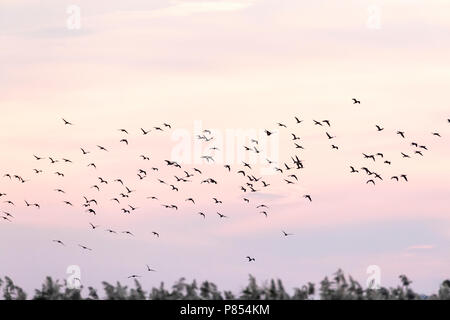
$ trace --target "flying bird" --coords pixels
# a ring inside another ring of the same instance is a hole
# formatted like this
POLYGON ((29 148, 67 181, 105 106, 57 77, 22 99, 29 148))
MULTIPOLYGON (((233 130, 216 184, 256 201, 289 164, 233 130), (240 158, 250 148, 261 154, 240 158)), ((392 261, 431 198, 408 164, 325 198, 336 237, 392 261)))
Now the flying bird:
POLYGON ((147 265, 146 265, 148 273, 149 272, 156 272, 156 270, 152 269, 147 265))
POLYGON ((72 123, 68 121, 63 118, 61 119, 63 120, 65 125, 74 125, 72 123))
POLYGON ((66 245, 60 240, 53 240, 53 242, 60 244, 64 246, 66 245))

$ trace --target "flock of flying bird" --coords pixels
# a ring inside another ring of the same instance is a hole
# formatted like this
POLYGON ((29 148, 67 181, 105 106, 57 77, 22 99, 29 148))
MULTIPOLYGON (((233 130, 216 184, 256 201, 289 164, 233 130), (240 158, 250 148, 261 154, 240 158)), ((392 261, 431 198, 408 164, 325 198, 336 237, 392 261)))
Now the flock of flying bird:
MULTIPOLYGON (((172 160, 165 160, 161 165, 178 169, 180 173, 175 175, 173 182, 169 182, 168 178, 156 178, 157 182, 168 187, 172 192, 179 192, 182 184, 194 182, 195 177, 201 177, 197 182, 201 184, 219 184, 218 178, 208 177, 198 168, 187 168, 172 160)), ((243 183, 238 187, 243 195, 242 200, 250 204, 250 197, 246 197, 245 193, 256 193, 272 185, 262 178, 255 176, 253 165, 247 162, 242 162, 236 169, 226 163, 223 167, 230 173, 234 173, 243 179, 243 183)), ((139 208, 127 203, 136 190, 129 188, 122 179, 118 178, 111 181, 103 177, 97 177, 97 183, 89 187, 100 192, 103 185, 114 183, 123 189, 109 200, 121 207, 120 211, 125 214, 130 214, 139 208), (123 206, 124 201, 127 205, 123 206)), ((289 161, 279 165, 269 159, 265 159, 275 172, 282 176, 281 181, 289 185, 299 183, 298 170, 304 169, 304 163, 296 155, 292 155, 289 161)), ((366 183, 374 185, 379 181, 383 181, 383 176, 366 166, 359 168, 350 165, 350 173, 356 174, 362 171, 368 176, 366 183)), ((325 128, 325 138, 330 141, 332 150, 339 151, 339 146, 333 142, 337 138, 327 131, 332 129, 332 124, 330 120, 311 120, 314 126, 325 128)), ((414 155, 423 157, 428 147, 412 140, 409 145, 414 149, 409 153, 401 152, 401 158, 410 158, 414 155)), ((99 206, 97 199, 84 197, 80 204, 86 213, 96 216, 99 206)), ((362 153, 362 158, 374 163, 380 159, 386 166, 392 164, 382 152, 372 153, 362 153)), ((59 163, 68 165, 73 163, 72 160, 66 158, 56 159, 52 157, 33 155, 35 161, 39 164, 46 160, 50 161, 50 166, 59 163)), ((149 170, 159 174, 161 166, 153 165, 148 169, 137 168, 136 179, 143 180, 150 177, 149 170)), ((258 139, 251 139, 248 145, 242 146, 244 152, 252 152, 262 155, 258 139)), ((144 136, 153 131, 164 131, 171 130, 172 126, 166 122, 159 126, 155 126, 150 130, 140 129, 139 133, 144 136)), ((23 184, 30 181, 17 174, 5 173, 2 178, 23 184)), ((211 130, 204 130, 195 137, 205 142, 209 142, 214 140, 211 130)), ((300 143, 301 138, 297 136, 295 132, 290 132, 292 143, 295 150, 304 148, 300 143)), ((5 206, 15 207, 16 203, 7 199, 8 193, 0 192, 0 198, 5 206)), ((130 134, 128 130, 121 128, 119 132, 125 136, 120 139, 121 144, 128 146, 130 134)), ((7 222, 14 222, 14 215, 7 211, 2 211, 0 219, 7 222)), ((404 172, 393 176, 389 180, 408 182, 408 176, 404 172)), ((268 205, 259 203, 256 208, 260 214, 268 217, 268 205)), ((106 228, 105 231, 111 234, 121 233, 130 236, 135 235, 129 230, 119 231, 106 228)), ((200 156, 206 163, 215 164, 214 154, 200 156)), ((161 203, 162 207, 169 210, 178 210, 180 205, 174 204, 161 203)), ((26 207, 41 209, 40 204, 28 202, 25 198, 23 202, 26 207)), ((100 152, 109 152, 109 148, 97 144, 96 149, 100 152)), ((93 152, 84 148, 80 148, 81 155, 86 157, 93 152)), ((276 126, 282 130, 288 130, 288 124, 279 122, 276 126)), ((267 129, 263 131, 267 137, 280 133, 267 129)), ((216 197, 211 197, 212 203, 219 206, 223 201, 216 197)), ((305 121, 294 116, 294 126, 300 125, 305 121)), ((402 139, 407 139, 406 133, 399 130, 395 133, 402 139)), ((305 194, 301 196, 308 202, 313 202, 311 194, 305 194)), ((194 197, 187 197, 184 202, 196 205, 194 197)), ((89 228, 96 231, 100 226, 89 221, 89 228)), ((217 211, 215 213, 220 220, 230 217, 217 211)), ((150 156, 142 154, 139 158, 145 162, 150 161, 150 156)), ((287 237, 294 235, 281 229, 281 237, 287 237)), ((376 123, 374 130, 381 132, 386 129, 376 123)), ((54 192, 63 195, 67 193, 61 188, 55 188, 54 192)), ((63 200, 63 204, 74 208, 74 202, 63 200)), ((98 164, 89 161, 87 167, 96 169, 98 164)), ((93 249, 85 245, 77 244, 83 250, 92 251, 93 249)), ((64 126, 74 126, 73 123, 63 118, 64 126)), ((65 177, 64 172, 57 171, 53 173, 61 178, 65 177)), ((42 169, 33 169, 35 175, 44 174, 42 169)), ((147 199, 153 201, 159 201, 158 197, 148 195, 147 199)), ((54 239, 54 243, 64 246, 66 245, 62 240, 54 239)), ((199 210, 198 215, 205 219, 208 214, 199 210)), ((151 231, 152 236, 159 238, 161 233, 155 231, 151 231)), ((247 256, 248 262, 256 262, 255 257, 247 256)), ((437 138, 442 138, 439 132, 430 133, 437 138)), ((146 265, 146 271, 151 272, 157 271, 146 265)), ((138 278, 142 275, 133 274, 127 278, 138 278)), ((353 104, 360 104, 359 100, 353 98, 353 104)), ((217 151, 218 147, 211 147, 210 151, 217 151)), ((450 125, 450 118, 446 121, 450 125)))

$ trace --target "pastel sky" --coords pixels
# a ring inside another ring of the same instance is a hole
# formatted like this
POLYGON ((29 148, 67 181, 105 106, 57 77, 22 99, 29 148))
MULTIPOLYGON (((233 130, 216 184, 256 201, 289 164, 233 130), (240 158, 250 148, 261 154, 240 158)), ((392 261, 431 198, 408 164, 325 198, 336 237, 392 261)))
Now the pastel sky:
POLYGON ((450 147, 450 109, 448 99, 450 76, 450 2, 433 0, 345 1, 253 0, 142 0, 118 1, 2 0, 0 6, 0 93, 1 193, 0 210, 14 214, 13 222, 0 221, 0 275, 8 275, 29 291, 39 286, 47 275, 64 280, 67 266, 80 265, 83 285, 99 287, 102 280, 132 284, 126 276, 138 273, 145 288, 181 278, 213 281, 223 288, 236 291, 246 284, 248 273, 262 280, 274 277, 283 279, 287 288, 318 281, 340 268, 365 284, 367 266, 378 265, 381 269, 381 285, 396 286, 400 273, 410 276, 416 289, 425 293, 435 292, 439 284, 450 276, 450 147), (290 186, 283 182, 288 173, 280 174, 255 163, 254 174, 272 185, 256 193, 242 193, 238 188, 247 181, 235 173, 243 167, 239 157, 247 156, 239 142, 239 132, 255 133, 268 157, 275 158, 281 168, 294 154, 304 161, 305 169, 296 172, 300 182, 290 186), (371 187, 365 173, 350 174, 350 164, 358 169, 366 165, 382 175, 384 180, 371 187), (112 180, 121 177, 134 192, 131 198, 118 205, 109 200, 124 190, 112 180), (81 8, 81 28, 72 30, 67 27, 70 4, 81 8), (191 183, 177 183, 174 176, 199 167, 205 174, 193 176, 191 183), (83 195, 100 201, 95 218, 84 211, 83 195), (211 153, 212 146, 221 146, 214 165, 200 164, 199 156, 211 153), (203 129, 211 129, 216 140, 201 144, 195 137, 203 129), (362 153, 374 154, 381 151, 392 164, 364 159, 362 153), (428 146, 423 157, 414 154, 411 141, 428 146), (30 180, 23 184, 2 177, 8 172, 30 180), (106 228, 133 232, 134 237, 108 234, 106 228), (165 166, 163 159, 179 160, 184 170, 165 166), (110 181, 99 193, 90 187, 99 183, 98 176, 110 181), (295 149, 290 135, 295 133, 306 150, 295 149), (119 210, 129 204, 140 208, 128 216, 119 210), (157 182, 158 178, 179 186, 179 193, 157 182), (408 182, 392 182, 390 176, 408 174, 408 182), (315 126, 313 120, 331 120, 331 128, 315 126), (165 122, 172 124, 172 129, 156 133, 154 129, 165 122), (61 160, 52 166, 48 159, 36 161, 32 154, 61 160), (267 219, 255 207, 263 203, 269 206, 267 219), (118 141, 126 136, 117 129, 128 129, 129 147, 118 141), (218 185, 199 184, 210 176, 218 180, 218 185), (24 201, 40 203, 42 209, 26 208, 24 201), (164 209, 160 203, 178 204, 178 211, 164 209), (147 169, 148 177, 139 181, 136 170, 147 169), (273 137, 264 139, 263 129, 275 130, 273 137), (52 242, 53 238, 66 242, 65 248, 52 242), (75 126, 64 126, 61 117, 70 120, 75 126), (92 253, 81 250, 78 244, 93 248, 92 253), (104 145, 110 152, 100 152, 95 145, 104 145), (247 254, 257 259, 255 263, 246 263, 247 254), (146 273, 146 263, 159 272, 146 273), (396 134, 397 130, 406 131, 406 140, 396 134), (53 191, 58 187, 67 191, 64 196, 53 191), (217 210, 231 218, 219 220, 217 210), (403 159, 400 152, 410 153, 412 159, 403 159), (223 204, 215 205, 211 197, 222 199, 223 204), (231 163, 232 173, 223 168, 224 163, 231 163), (144 137, 139 128, 153 130, 144 137), (138 158, 142 154, 151 156, 148 162, 138 158), (196 200, 195 206, 185 201, 189 196, 196 200), (71 159, 74 164, 63 164, 61 158, 71 159), (159 231, 161 238, 154 238, 150 231, 159 231), (89 222, 102 226, 91 231, 89 222), (71 201, 75 207, 66 207, 62 201, 71 201), (55 171, 64 172, 65 178, 56 177, 55 171), (84 157, 79 147, 92 152, 84 157), (378 133, 374 125, 380 125, 386 129, 378 133), (339 151, 331 150, 331 142, 339 146, 339 151), (337 137, 328 141, 325 131, 337 137), (161 201, 145 199, 155 194, 161 201), (281 230, 295 234, 284 238, 281 230), (311 193, 311 204, 302 196, 311 193), (351 104, 354 97, 361 101, 360 105, 351 104), (296 125, 294 115, 305 121, 296 125), (44 170, 39 176, 33 172, 34 168, 44 170), (289 128, 277 127, 277 122, 285 123, 289 128), (95 161, 97 170, 86 166, 95 161), (200 210, 206 214, 206 220, 197 214, 200 210), (431 135, 439 131, 441 138, 431 135))

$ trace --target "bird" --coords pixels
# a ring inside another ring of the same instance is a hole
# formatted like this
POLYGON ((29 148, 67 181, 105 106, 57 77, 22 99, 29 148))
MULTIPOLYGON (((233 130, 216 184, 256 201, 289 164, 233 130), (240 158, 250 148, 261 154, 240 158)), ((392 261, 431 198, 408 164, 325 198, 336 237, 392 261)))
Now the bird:
POLYGON ((268 131, 270 130, 265 129, 264 132, 265 132, 267 136, 269 136, 273 134, 273 132, 268 131))
POLYGON ((94 230, 99 227, 99 225, 95 225, 91 223, 89 223, 93 230, 94 230))
POLYGON ((64 246, 66 245, 60 240, 53 240, 53 242, 60 244, 64 246))
POLYGON ((384 130, 384 128, 380 127, 382 126, 376 125, 377 131, 379 132, 384 130))
POLYGON ((286 232, 282 230, 282 232, 285 237, 293 235, 294 234, 288 233, 286 233, 286 232))
POLYGON ((202 218, 205 218, 205 214, 202 212, 197 213, 202 216, 204 217, 202 218))
POLYGON ((42 173, 43 171, 39 169, 32 169, 34 170, 36 174, 42 173))
POLYGON ((405 158, 410 158, 410 156, 402 152, 401 153, 404 159, 405 158))
POLYGON ((353 166, 350 166, 351 170, 351 173, 357 173, 360 171, 356 170, 353 166))
POLYGON ((147 265, 146 265, 148 273, 149 272, 156 272, 156 270, 152 269, 147 265))
POLYGON ((227 216, 222 214, 218 212, 216 213, 218 214, 220 218, 227 218, 227 216))
POLYGON ((333 136, 331 136, 327 131, 326 134, 329 140, 330 139, 336 138, 333 136))
POLYGON ((13 217, 11 218, 15 217, 11 214, 7 212, 3 211, 3 215, 4 214, 8 217, 13 217))
POLYGON ((256 261, 255 258, 251 258, 250 256, 246 256, 246 257, 248 260, 248 262, 256 261))
POLYGON ((441 137, 441 135, 437 132, 433 132, 432 135, 439 137, 441 137))
POLYGON ((121 139, 120 142, 122 142, 126 144, 127 146, 129 144, 127 139, 121 139))
POLYGON ((141 130, 143 134, 144 135, 148 135, 146 134, 150 133, 150 130, 147 131, 142 128, 141 129, 141 130))
POLYGON ((85 250, 92 251, 92 249, 87 247, 83 245, 81 245, 79 244, 80 247, 85 250))
POLYGON ((406 182, 408 181, 407 176, 406 174, 403 174, 399 177, 403 178, 406 182))
POLYGON ((355 98, 352 98, 353 102, 353 104, 360 104, 360 101, 355 98))
POLYGON ((159 238, 160 236, 160 234, 158 232, 152 231, 152 234, 159 238))
POLYGON ((134 278, 133 279, 142 277, 139 275, 131 275, 127 277, 129 278, 128 279, 134 278))
POLYGON ((392 175, 391 180, 394 180, 399 181, 399 178, 397 176, 393 176, 392 175))
POLYGON ((312 202, 312 199, 310 195, 304 195, 303 197, 307 199, 311 202, 312 202))
POLYGON ((125 129, 118 129, 119 131, 124 133, 129 134, 127 130, 125 129))
POLYGON ((80 148, 84 156, 85 155, 86 155, 90 153, 89 151, 86 151, 82 148, 80 148))
POLYGON ((103 151, 108 151, 105 147, 98 145, 97 146, 98 148, 103 151))
POLYGON ((65 125, 74 125, 72 123, 68 121, 63 118, 61 119, 63 120, 65 125))
POLYGON ((373 159, 371 160, 376 161, 375 156, 373 155, 368 155, 364 153, 363 154, 364 158, 369 159, 373 159))
POLYGON ((401 136, 403 138, 405 138, 405 133, 402 131, 397 131, 397 134, 401 136))
POLYGON ((372 179, 368 180, 366 183, 366 184, 373 183, 371 184, 375 185, 375 181, 372 179))
POLYGON ((101 177, 98 177, 98 178, 100 181, 100 183, 108 184, 108 182, 101 177))
POLYGON ((251 165, 245 162, 243 162, 244 167, 246 167, 250 169, 251 171, 252 167, 250 166, 251 165))
POLYGON ((332 145, 332 149, 334 149, 338 150, 340 148, 338 146, 334 145, 332 145))
POLYGON ((312 120, 314 121, 314 125, 316 125, 323 126, 321 122, 320 121, 312 120))
POLYGON ((207 160, 208 164, 210 161, 214 162, 214 160, 212 156, 210 156, 204 155, 206 156, 201 156, 201 158, 207 160))
POLYGON ((299 124, 304 120, 300 120, 297 116, 293 117, 295 118, 297 124, 299 124))

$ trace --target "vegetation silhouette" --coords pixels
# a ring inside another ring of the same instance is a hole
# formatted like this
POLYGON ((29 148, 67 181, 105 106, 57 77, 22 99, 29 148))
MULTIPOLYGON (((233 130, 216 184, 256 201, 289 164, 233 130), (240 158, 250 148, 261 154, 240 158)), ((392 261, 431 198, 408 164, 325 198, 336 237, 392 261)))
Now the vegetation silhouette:
MULTIPOLYGON (((331 279, 324 277, 317 291, 315 284, 309 283, 299 288, 294 288, 292 295, 286 292, 281 280, 271 280, 261 285, 257 284, 256 278, 250 275, 248 284, 239 294, 235 294, 230 291, 220 291, 214 283, 205 280, 200 286, 195 280, 191 283, 187 283, 183 277, 173 285, 171 289, 165 288, 164 283, 148 292, 144 291, 138 280, 134 280, 135 288, 129 288, 119 282, 115 285, 103 281, 104 296, 100 297, 96 289, 87 287, 87 295, 82 294, 85 288, 75 289, 69 288, 65 282, 54 281, 51 277, 47 277, 41 289, 36 289, 34 295, 29 299, 36 300, 311 300, 315 299, 330 300, 450 300, 450 280, 443 281, 437 293, 427 296, 416 293, 410 286, 412 282, 404 275, 400 275, 400 284, 394 288, 365 289, 350 276, 346 277, 342 270, 338 270, 331 279)), ((8 277, 4 277, 4 279, 0 278, 0 299, 9 300, 28 300, 27 294, 8 277)))

